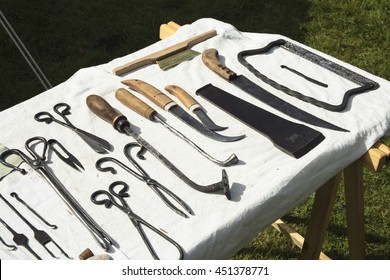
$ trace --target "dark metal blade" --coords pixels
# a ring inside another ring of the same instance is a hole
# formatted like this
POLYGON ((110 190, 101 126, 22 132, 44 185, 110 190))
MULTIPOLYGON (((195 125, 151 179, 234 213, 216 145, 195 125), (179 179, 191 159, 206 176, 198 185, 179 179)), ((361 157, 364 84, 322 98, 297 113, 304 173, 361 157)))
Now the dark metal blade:
POLYGON ((292 122, 282 118, 226 92, 210 84, 196 90, 196 93, 211 102, 218 107, 262 134, 272 141, 274 145, 286 153, 296 158, 302 157, 326 138, 318 131, 304 125, 292 122))
POLYGON ((205 126, 190 115, 180 107, 179 106, 175 106, 168 110, 170 112, 185 123, 199 132, 204 135, 214 140, 215 140, 223 142, 228 142, 237 141, 245 137, 245 135, 235 136, 227 136, 221 135, 217 133, 214 131, 212 131, 205 127, 205 126))
POLYGON ((313 115, 295 106, 272 94, 251 81, 243 75, 239 75, 230 81, 231 83, 235 85, 242 90, 261 101, 279 111, 293 118, 306 123, 317 126, 338 131, 348 132, 350 131, 340 127, 332 124, 313 115))
POLYGON ((216 124, 215 124, 205 112, 203 109, 197 109, 192 112, 197 115, 197 116, 205 126, 209 129, 215 131, 219 131, 224 130, 228 127, 223 127, 216 124))

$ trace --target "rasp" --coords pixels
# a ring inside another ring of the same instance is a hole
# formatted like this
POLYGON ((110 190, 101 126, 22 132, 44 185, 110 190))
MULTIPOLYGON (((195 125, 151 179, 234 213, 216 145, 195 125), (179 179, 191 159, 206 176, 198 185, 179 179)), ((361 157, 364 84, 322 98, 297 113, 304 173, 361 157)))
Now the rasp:
POLYGON ((122 83, 128 86, 133 90, 140 93, 146 97, 151 101, 161 108, 171 113, 185 123, 197 131, 206 136, 214 140, 224 142, 228 142, 237 141, 245 137, 245 135, 237 136, 226 136, 222 135, 210 130, 205 126, 185 111, 175 102, 170 98, 162 92, 153 86, 143 81, 135 79, 123 80, 122 83))
POLYGON ((189 94, 183 89, 181 87, 174 85, 169 85, 165 87, 166 92, 167 91, 179 99, 186 107, 188 109, 196 115, 206 127, 210 129, 210 130, 219 131, 226 129, 228 127, 223 127, 218 125, 214 123, 206 113, 202 106, 189 94))
POLYGON ((338 131, 348 132, 350 131, 330 123, 302 110, 265 90, 244 76, 242 75, 238 75, 221 63, 217 49, 207 49, 202 54, 202 60, 207 67, 220 76, 244 91, 261 101, 279 111, 293 118, 309 124, 338 131))
POLYGON ((295 123, 282 118, 226 92, 221 89, 210 84, 196 90, 196 93, 244 123, 262 134, 272 141, 275 146, 286 153, 296 158, 300 158, 315 147, 325 139, 324 135, 318 131, 299 123, 295 123))

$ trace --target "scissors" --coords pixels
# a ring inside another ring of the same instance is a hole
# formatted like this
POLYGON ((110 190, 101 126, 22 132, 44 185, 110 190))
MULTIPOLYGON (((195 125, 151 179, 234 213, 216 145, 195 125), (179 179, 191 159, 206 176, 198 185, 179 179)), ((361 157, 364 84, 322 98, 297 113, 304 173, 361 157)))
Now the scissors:
POLYGON ((111 173, 115 173, 115 169, 112 167, 102 167, 102 164, 109 161, 115 163, 134 176, 138 179, 146 183, 163 201, 169 208, 178 214, 186 218, 188 217, 185 213, 172 204, 163 193, 164 192, 181 205, 188 213, 193 214, 191 208, 181 199, 175 194, 167 188, 154 179, 152 179, 140 165, 134 160, 130 154, 129 149, 135 146, 141 146, 137 143, 129 143, 124 147, 124 151, 125 155, 136 169, 138 170, 138 172, 125 165, 125 164, 114 158, 110 157, 104 157, 100 159, 96 162, 96 167, 98 170, 103 172, 110 171, 111 173))
POLYGON ((159 230, 134 213, 126 202, 125 198, 130 196, 128 192, 129 186, 125 182, 121 181, 117 181, 112 183, 109 187, 109 191, 103 190, 99 190, 92 193, 91 198, 92 202, 98 205, 103 205, 107 208, 109 208, 113 205, 115 206, 124 213, 128 216, 134 226, 137 230, 154 259, 159 260, 158 256, 141 226, 142 225, 148 228, 156 233, 176 247, 179 253, 179 259, 182 260, 184 255, 183 250, 179 244, 159 230), (119 191, 115 191, 116 186, 123 186, 119 191), (98 198, 102 196, 106 196, 106 198, 98 198), (120 200, 118 203, 116 199, 120 200))
POLYGON ((55 122, 72 130, 78 134, 92 149, 98 153, 105 153, 111 150, 112 148, 111 144, 105 140, 94 135, 90 133, 80 129, 74 126, 69 120, 66 116, 71 114, 70 112, 71 106, 65 103, 57 103, 53 108, 54 112, 61 116, 65 122, 61 121, 57 119, 52 115, 48 112, 45 111, 37 113, 34 117, 35 120, 39 122, 44 122, 48 124, 55 122))
MULTIPOLYGON (((73 212, 76 216, 87 228, 100 245, 105 249, 107 249, 113 244, 113 240, 92 218, 71 194, 62 184, 47 165, 48 161, 46 156, 48 148, 53 141, 47 141, 44 137, 36 136, 27 140, 25 144, 25 149, 30 153, 31 157, 28 156, 20 150, 12 149, 7 150, 0 154, 0 162, 8 167, 18 171, 24 175, 27 173, 25 169, 13 165, 7 162, 7 158, 12 155, 17 155, 34 170, 44 177, 73 212), (39 155, 35 150, 40 143, 43 143, 42 151, 39 155)), ((74 167, 70 162, 74 160, 74 156, 65 158, 67 163, 74 167)), ((63 153, 70 155, 70 153, 63 148, 63 153)), ((54 143, 58 144, 58 142, 54 139, 54 143)))

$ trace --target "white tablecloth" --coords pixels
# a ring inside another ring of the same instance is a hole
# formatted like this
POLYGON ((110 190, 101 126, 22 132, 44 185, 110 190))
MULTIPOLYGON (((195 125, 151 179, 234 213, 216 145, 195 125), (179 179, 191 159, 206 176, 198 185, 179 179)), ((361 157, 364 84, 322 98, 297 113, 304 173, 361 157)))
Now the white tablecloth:
MULTIPOLYGON (((87 211, 119 244, 108 251, 115 259, 152 259, 129 219, 116 208, 108 209, 90 202, 91 193, 99 189, 107 189, 110 183, 121 179, 129 184, 131 197, 127 199, 133 211, 157 228, 161 229, 184 248, 186 259, 224 259, 230 257, 275 220, 290 211, 340 170, 359 158, 382 136, 389 133, 390 121, 390 83, 384 80, 317 51, 313 51, 380 83, 379 89, 354 96, 344 112, 331 112, 300 101, 261 82, 238 62, 236 56, 239 51, 261 47, 276 39, 283 38, 293 41, 280 35, 241 32, 229 24, 211 19, 201 19, 191 24, 182 26, 174 35, 136 52, 104 64, 79 70, 65 82, 31 99, 0 112, 1 126, 0 142, 8 147, 24 150, 24 141, 33 136, 58 139, 85 166, 85 172, 76 172, 52 154, 50 167, 57 177, 87 211), (92 93, 102 96, 131 121, 133 129, 197 183, 206 185, 221 180, 221 167, 208 161, 188 145, 159 124, 142 118, 116 100, 114 94, 123 79, 141 79, 162 90, 168 83, 180 86, 195 96, 195 90, 206 84, 211 83, 241 98, 278 115, 282 115, 223 80, 203 65, 200 56, 163 72, 156 64, 144 67, 120 77, 114 75, 111 70, 121 65, 212 29, 217 29, 218 35, 192 48, 200 52, 208 48, 216 48, 229 68, 239 74, 243 74, 272 93, 301 108, 330 122, 348 129, 350 133, 341 132, 310 126, 322 132, 326 139, 302 158, 296 159, 280 151, 266 138, 215 107, 200 97, 196 97, 216 123, 229 126, 220 134, 229 135, 246 134, 246 138, 238 142, 224 143, 211 140, 194 131, 168 113, 159 109, 148 101, 168 122, 216 158, 223 160, 234 152, 239 158, 240 164, 226 168, 230 181, 232 197, 230 202, 224 195, 201 193, 185 185, 150 154, 146 154, 147 160, 141 163, 148 173, 183 199, 196 214, 186 219, 174 213, 143 183, 118 167, 116 175, 99 172, 95 167, 95 162, 102 157, 86 145, 74 132, 54 123, 48 125, 34 120, 33 116, 40 111, 48 111, 56 115, 52 109, 55 104, 66 101, 72 108, 69 118, 74 125, 108 140, 116 148, 108 155, 127 163, 122 147, 135 139, 118 133, 107 123, 97 117, 86 106, 86 97, 92 93)), ((0 192, 40 229, 44 229, 66 252, 76 259, 81 251, 88 247, 97 255, 104 252, 81 223, 69 210, 49 184, 26 164, 21 164, 28 172, 25 176, 15 171, 0 181, 0 192), (49 229, 8 194, 15 192, 49 221, 58 225, 58 230, 49 229)), ((280 49, 252 60, 261 71, 316 97, 337 104, 346 90, 357 86, 318 66, 280 49), (280 68, 280 63, 303 69, 305 73, 329 84, 329 88, 322 89, 307 82, 301 83, 301 78, 280 68)), ((32 232, 1 200, 1 217, 16 230, 28 236, 32 249, 45 259, 53 259, 34 239, 32 232)), ((154 235, 149 235, 162 259, 176 259, 177 252, 154 235)), ((15 251, 7 251, 3 245, 0 251, 0 259, 35 259, 21 246, 15 251)), ((0 236, 9 243, 13 243, 11 234, 0 224, 0 236)), ((60 259, 65 259, 54 247, 49 245, 60 259)))

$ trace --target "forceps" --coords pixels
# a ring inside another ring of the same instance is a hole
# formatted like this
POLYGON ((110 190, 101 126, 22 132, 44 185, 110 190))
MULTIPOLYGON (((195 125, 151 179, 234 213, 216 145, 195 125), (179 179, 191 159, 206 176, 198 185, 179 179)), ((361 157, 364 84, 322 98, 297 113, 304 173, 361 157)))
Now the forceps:
MULTIPOLYGON (((31 157, 28 156, 20 150, 14 149, 10 149, 3 152, 0 156, 0 162, 7 166, 24 174, 27 174, 26 170, 13 165, 7 162, 6 159, 13 154, 20 156, 24 162, 26 162, 32 169, 36 171, 46 179, 61 198, 73 212, 76 216, 87 228, 100 245, 106 250, 113 244, 113 240, 92 218, 71 194, 61 183, 47 166, 46 154, 48 149, 48 142, 45 138, 38 136, 26 140, 25 149, 30 153, 31 157), (42 153, 38 154, 32 146, 36 147, 39 143, 43 143, 42 153)), ((68 159, 68 161, 72 159, 68 159)))
POLYGON ((178 214, 186 218, 188 217, 185 213, 172 204, 163 193, 163 191, 182 206, 188 213, 193 214, 191 208, 181 199, 175 194, 167 188, 154 179, 151 178, 146 172, 132 157, 129 150, 135 146, 141 146, 137 143, 130 143, 124 146, 124 153, 127 158, 131 163, 138 171, 138 172, 132 169, 116 159, 111 157, 106 157, 99 159, 96 163, 96 168, 100 171, 105 172, 110 171, 111 173, 115 173, 115 169, 112 167, 102 167, 102 164, 110 161, 115 163, 134 176, 138 179, 146 183, 163 201, 169 208, 178 214))
POLYGON ((130 196, 128 192, 129 186, 125 182, 121 181, 117 181, 112 183, 109 187, 109 191, 103 190, 99 190, 92 193, 91 198, 92 202, 98 205, 103 205, 107 208, 109 208, 113 205, 115 206, 128 216, 134 226, 137 230, 154 259, 159 259, 159 258, 141 226, 142 225, 148 228, 156 233, 176 247, 179 253, 179 259, 182 260, 183 258, 183 250, 179 244, 172 239, 156 228, 134 213, 129 206, 125 200, 125 198, 130 196), (115 187, 122 184, 122 188, 118 191, 115 191, 115 187), (99 199, 99 196, 105 196, 108 198, 99 199), (115 200, 118 199, 119 203, 115 200))
POLYGON ((78 128, 73 125, 66 116, 71 114, 70 112, 71 106, 65 103, 58 103, 52 108, 58 115, 62 117, 65 122, 61 121, 57 119, 52 115, 48 112, 43 111, 38 113, 34 116, 34 119, 39 122, 44 122, 48 124, 55 122, 72 130, 78 134, 92 149, 98 153, 105 153, 111 150, 111 144, 105 140, 98 137, 92 134, 78 128))

